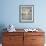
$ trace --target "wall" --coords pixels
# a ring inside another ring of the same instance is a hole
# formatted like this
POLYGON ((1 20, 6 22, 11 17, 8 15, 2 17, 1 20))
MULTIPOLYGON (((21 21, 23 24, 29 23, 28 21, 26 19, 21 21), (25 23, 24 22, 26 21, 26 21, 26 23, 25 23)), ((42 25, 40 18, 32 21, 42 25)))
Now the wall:
POLYGON ((17 28, 25 28, 34 27, 38 27, 40 24, 41 27, 45 27, 46 29, 46 20, 45 22, 46 18, 46 12, 45 14, 46 10, 46 5, 45 7, 46 1, 41 0, 43 1, 39 0, 0 0, 1 4, 0 2, 1 6, 1 10, 0 13, 1 11, 0 18, 0 25, 3 24, 7 26, 7 25, 12 24, 17 28), (19 5, 25 5, 23 4, 28 5, 34 5, 34 23, 20 23, 19 20, 19 5))

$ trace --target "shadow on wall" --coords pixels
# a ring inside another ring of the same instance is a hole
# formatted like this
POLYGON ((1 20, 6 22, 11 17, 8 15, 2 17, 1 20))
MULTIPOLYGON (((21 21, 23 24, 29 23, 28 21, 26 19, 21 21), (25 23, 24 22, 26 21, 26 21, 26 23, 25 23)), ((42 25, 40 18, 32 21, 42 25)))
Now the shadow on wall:
POLYGON ((1 33, 6 31, 5 29, 5 31, 2 29, 6 28, 4 24, 0 24, 0 43, 2 43, 2 36, 4 35, 1 33))

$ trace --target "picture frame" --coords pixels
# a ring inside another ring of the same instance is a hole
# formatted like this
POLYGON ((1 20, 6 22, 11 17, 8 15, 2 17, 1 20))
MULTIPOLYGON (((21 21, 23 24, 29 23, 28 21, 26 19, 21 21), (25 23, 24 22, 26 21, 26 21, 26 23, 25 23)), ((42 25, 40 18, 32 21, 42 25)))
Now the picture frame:
POLYGON ((19 22, 22 23, 30 23, 34 22, 34 5, 19 5, 19 22))

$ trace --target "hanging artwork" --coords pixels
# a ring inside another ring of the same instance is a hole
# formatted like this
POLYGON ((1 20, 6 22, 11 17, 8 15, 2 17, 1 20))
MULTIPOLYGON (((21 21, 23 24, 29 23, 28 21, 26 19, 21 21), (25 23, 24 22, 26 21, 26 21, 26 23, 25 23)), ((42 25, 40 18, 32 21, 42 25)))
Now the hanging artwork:
POLYGON ((21 22, 24 23, 22 22, 27 23, 34 22, 34 5, 20 5, 19 8, 19 22, 21 22))

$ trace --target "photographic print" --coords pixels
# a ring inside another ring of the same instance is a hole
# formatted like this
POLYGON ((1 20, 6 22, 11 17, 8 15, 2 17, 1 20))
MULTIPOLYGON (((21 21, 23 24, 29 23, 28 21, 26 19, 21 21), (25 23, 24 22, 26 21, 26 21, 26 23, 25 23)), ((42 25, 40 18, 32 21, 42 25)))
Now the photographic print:
POLYGON ((30 22, 34 22, 34 5, 20 5, 19 8, 19 20, 20 22, 24 22, 25 24, 25 22, 29 23, 30 22))

